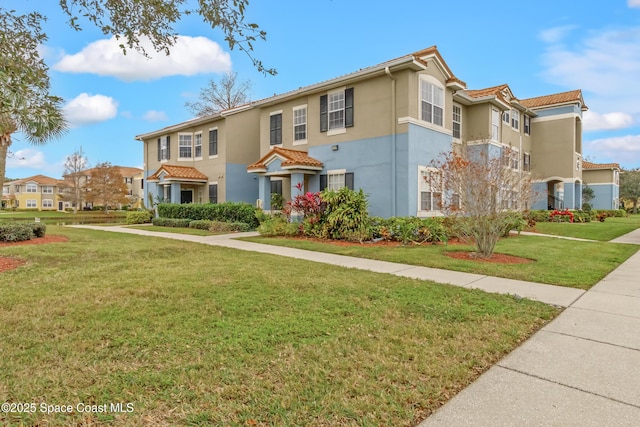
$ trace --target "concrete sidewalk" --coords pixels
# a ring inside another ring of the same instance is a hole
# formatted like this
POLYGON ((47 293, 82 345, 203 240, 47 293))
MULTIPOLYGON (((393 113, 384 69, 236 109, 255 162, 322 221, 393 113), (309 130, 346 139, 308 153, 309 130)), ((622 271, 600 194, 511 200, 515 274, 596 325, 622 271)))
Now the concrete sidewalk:
MULTIPOLYGON (((437 282, 500 293, 513 294, 567 308, 555 319, 418 426, 640 426, 640 252, 633 256, 587 292, 576 289, 428 268, 239 241, 233 238, 256 234, 251 233, 217 236, 195 236, 155 232, 119 227, 75 226, 100 230, 161 237, 271 254, 437 282)), ((640 229, 619 238, 615 242, 640 245, 640 229)))
MULTIPOLYGON (((640 253, 636 253, 571 305, 559 316, 423 422, 418 427, 444 426, 640 426, 640 253)), ((640 244, 640 229, 614 240, 618 242, 640 244)))

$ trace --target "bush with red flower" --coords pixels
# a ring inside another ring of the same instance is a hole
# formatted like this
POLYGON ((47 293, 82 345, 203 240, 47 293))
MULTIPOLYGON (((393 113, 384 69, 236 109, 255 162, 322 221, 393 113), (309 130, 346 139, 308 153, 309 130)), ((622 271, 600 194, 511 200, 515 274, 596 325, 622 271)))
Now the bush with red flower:
POLYGON ((554 210, 550 215, 550 221, 553 222, 569 222, 573 223, 574 221, 574 214, 567 209, 563 210, 554 210))

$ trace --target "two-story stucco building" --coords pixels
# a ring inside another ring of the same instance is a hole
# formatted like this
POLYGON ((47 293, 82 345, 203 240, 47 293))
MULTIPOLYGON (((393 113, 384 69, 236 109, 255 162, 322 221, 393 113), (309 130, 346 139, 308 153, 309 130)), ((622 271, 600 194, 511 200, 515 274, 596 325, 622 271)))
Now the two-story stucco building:
POLYGON ((586 108, 580 91, 519 100, 507 84, 473 91, 454 74, 435 46, 339 77, 255 102, 211 116, 200 118, 137 136, 144 144, 146 192, 153 198, 174 202, 203 202, 244 201, 270 209, 271 195, 275 193, 288 200, 299 192, 346 187, 363 190, 369 195, 370 214, 380 216, 430 216, 441 214, 435 190, 424 177, 432 169, 433 161, 459 143, 465 143, 498 156, 508 147, 511 158, 508 167, 532 177, 538 197, 532 203, 533 208, 563 207, 580 208, 582 182, 581 151, 582 113, 586 108))

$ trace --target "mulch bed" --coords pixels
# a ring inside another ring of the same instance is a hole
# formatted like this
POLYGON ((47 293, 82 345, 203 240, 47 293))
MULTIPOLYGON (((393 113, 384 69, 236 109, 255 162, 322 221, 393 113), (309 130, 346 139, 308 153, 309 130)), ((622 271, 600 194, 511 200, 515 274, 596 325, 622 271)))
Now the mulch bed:
MULTIPOLYGON (((534 262, 531 259, 502 254, 498 254, 494 253, 490 258, 478 258, 475 252, 459 251, 448 251, 443 254, 452 258, 489 263, 514 264, 521 264, 534 262)), ((374 242, 370 241, 361 243, 357 242, 351 242, 339 240, 324 239, 305 237, 289 237, 289 239, 313 241, 338 246, 351 246, 374 247, 401 247, 402 243, 395 241, 389 241, 383 240, 374 242)), ((470 243, 457 239, 452 239, 447 242, 447 246, 466 245, 470 243)), ((441 243, 423 243, 424 246, 441 243)))
MULTIPOLYGON (((60 236, 53 235, 17 242, 0 242, 0 247, 9 247, 23 245, 45 244, 50 243, 56 243, 67 242, 69 239, 65 236, 60 236)), ((0 256, 0 273, 9 270, 14 269, 26 263, 26 260, 14 257, 0 256)))

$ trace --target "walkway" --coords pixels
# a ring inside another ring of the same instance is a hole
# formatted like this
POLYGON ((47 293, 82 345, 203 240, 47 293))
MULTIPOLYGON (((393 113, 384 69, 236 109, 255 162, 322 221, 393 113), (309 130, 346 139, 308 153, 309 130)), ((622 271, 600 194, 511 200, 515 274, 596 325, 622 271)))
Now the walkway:
MULTIPOLYGON (((155 232, 122 227, 76 226, 86 228, 183 240, 243 250, 267 253, 406 277, 428 280, 492 292, 514 294, 567 308, 553 321, 499 362, 422 423, 418 427, 447 426, 637 426, 640 422, 640 251, 634 255, 587 292, 576 289, 414 266, 239 241, 232 238, 256 234, 252 233, 207 237, 155 232)), ((640 229, 614 240, 619 243, 640 244, 640 229)))

